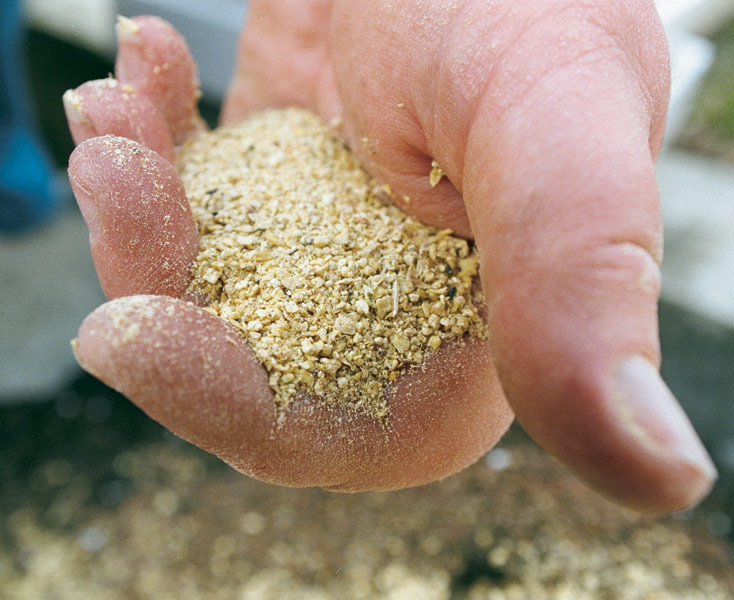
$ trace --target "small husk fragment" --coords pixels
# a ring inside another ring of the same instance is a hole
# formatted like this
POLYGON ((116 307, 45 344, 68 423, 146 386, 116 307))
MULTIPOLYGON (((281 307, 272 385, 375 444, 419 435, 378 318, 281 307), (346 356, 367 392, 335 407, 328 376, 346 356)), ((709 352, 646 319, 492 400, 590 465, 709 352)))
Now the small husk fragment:
POLYGON ((431 163, 431 169, 429 175, 429 182, 431 187, 434 188, 438 185, 445 174, 444 174, 443 170, 437 161, 433 160, 431 163))
POLYGON ((241 333, 267 372, 281 415, 294 398, 304 393, 329 405, 346 405, 381 420, 389 415, 385 389, 402 371, 420 366, 430 354, 446 344, 472 337, 485 338, 488 330, 479 313, 484 300, 475 281, 479 260, 472 245, 448 231, 427 227, 391 204, 389 187, 379 185, 366 174, 333 129, 311 113, 297 108, 264 111, 241 123, 198 135, 180 148, 177 165, 198 225, 201 242, 190 293, 208 299, 207 309, 232 323, 241 333))

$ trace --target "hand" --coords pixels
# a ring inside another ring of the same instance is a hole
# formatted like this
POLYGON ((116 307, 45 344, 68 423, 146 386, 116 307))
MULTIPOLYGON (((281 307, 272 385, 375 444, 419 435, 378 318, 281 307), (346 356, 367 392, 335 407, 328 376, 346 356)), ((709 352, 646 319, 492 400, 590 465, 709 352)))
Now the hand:
POLYGON ((157 19, 140 19, 135 27, 122 27, 116 77, 138 90, 124 99, 123 89, 88 84, 66 103, 77 140, 109 132, 135 139, 158 153, 117 138, 91 139, 77 148, 70 163, 70 176, 87 223, 100 280, 109 297, 155 294, 120 298, 96 310, 83 324, 76 343, 80 364, 123 393, 172 430, 255 477, 292 485, 320 485, 341 489, 393 488, 426 482, 459 470, 495 443, 510 421, 503 393, 528 433, 605 495, 641 510, 661 512, 687 508, 708 492, 716 472, 684 414, 659 377, 656 315, 662 242, 661 223, 653 165, 663 134, 669 80, 666 43, 651 2, 631 0, 616 2, 424 2, 380 3, 315 0, 262 1, 250 3, 250 18, 240 43, 237 72, 222 115, 227 123, 265 106, 298 104, 342 120, 344 136, 370 173, 391 185, 402 208, 426 222, 474 237, 482 257, 481 276, 489 306, 490 350, 480 344, 438 353, 424 374, 403 376, 391 401, 393 420, 388 436, 367 419, 322 410, 307 402, 295 406, 283 429, 271 438, 273 410, 265 376, 247 348, 223 322, 182 300, 196 246, 195 228, 170 159, 174 145, 198 128, 193 67, 178 36, 157 19), (427 174, 434 159, 448 176, 436 188, 429 187, 427 174), (142 208, 139 199, 156 190, 156 202, 142 208), (129 160, 134 148, 149 161, 129 160))

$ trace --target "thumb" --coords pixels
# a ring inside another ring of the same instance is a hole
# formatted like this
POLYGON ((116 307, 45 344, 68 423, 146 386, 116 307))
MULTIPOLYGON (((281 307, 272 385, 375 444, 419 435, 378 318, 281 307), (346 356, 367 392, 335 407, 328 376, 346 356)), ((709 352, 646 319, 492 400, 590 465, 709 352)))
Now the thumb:
MULTIPOLYGON (((606 495, 637 509, 656 512, 679 510, 696 503, 709 491, 717 472, 687 418, 658 374, 657 302, 662 248, 661 218, 650 142, 664 119, 656 119, 656 104, 641 92, 640 77, 614 56, 580 62, 545 72, 523 91, 521 98, 498 111, 496 99, 480 104, 468 139, 462 191, 482 259, 482 276, 491 314, 489 315, 491 337, 501 381, 520 423, 547 450, 572 467, 589 483, 606 495)), ((664 114, 664 99, 657 102, 658 116, 664 114)))

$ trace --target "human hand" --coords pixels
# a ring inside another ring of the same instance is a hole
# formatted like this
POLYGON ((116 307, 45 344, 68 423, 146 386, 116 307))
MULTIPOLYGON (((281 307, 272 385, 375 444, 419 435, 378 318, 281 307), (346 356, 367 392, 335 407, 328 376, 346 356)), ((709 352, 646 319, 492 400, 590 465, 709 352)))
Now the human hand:
POLYGON ((74 344, 82 366, 132 399, 152 416, 183 437, 216 454, 240 470, 264 480, 291 485, 320 485, 336 489, 392 488, 418 484, 448 475, 479 457, 505 431, 512 418, 493 371, 485 342, 441 349, 427 361, 425 370, 415 371, 386 386, 390 408, 388 421, 305 398, 291 399, 284 419, 276 409, 267 374, 239 333, 214 315, 182 300, 192 277, 192 261, 198 250, 198 233, 182 185, 172 163, 175 145, 203 127, 197 113, 193 63, 183 40, 169 25, 154 17, 120 21, 118 28, 121 46, 116 70, 120 81, 108 79, 86 84, 64 96, 70 127, 79 145, 70 159, 69 177, 89 228, 92 252, 103 289, 111 301, 86 319, 74 344))
MULTIPOLYGON (((190 304, 162 296, 121 299, 99 308, 83 324, 76 344, 80 364, 129 397, 172 430, 258 478, 294 485, 317 485, 346 489, 391 488, 425 482, 448 474, 471 462, 497 440, 509 422, 503 391, 528 433, 604 494, 641 510, 667 511, 685 508, 706 494, 716 473, 684 414, 655 372, 659 358, 656 319, 661 243, 660 219, 653 165, 663 132, 668 84, 666 45, 651 2, 586 3, 509 2, 479 3, 408 2, 376 6, 367 2, 282 0, 250 3, 250 20, 241 40, 237 73, 222 115, 227 123, 265 106, 297 104, 315 109, 326 119, 341 116, 344 136, 371 174, 391 185, 402 208, 425 221, 475 238, 482 257, 481 276, 488 302, 491 353, 480 343, 436 355, 425 375, 405 375, 391 401, 394 420, 388 437, 363 418, 297 406, 277 437, 270 437, 273 415, 266 379, 247 349, 222 322, 190 304), (429 187, 427 174, 436 159, 447 176, 436 188, 429 187)), ((141 293, 180 297, 187 286, 196 233, 171 166, 147 150, 148 171, 119 169, 99 142, 90 141, 74 153, 69 169, 82 210, 90 226, 93 253, 104 289, 110 298, 141 293), (168 198, 144 210, 134 199, 164 183, 168 198), (164 231, 158 225, 164 215, 175 215, 164 231), (132 214, 119 203, 132 200, 132 214)), ((83 116, 69 111, 80 138, 111 131, 137 140, 170 158, 175 143, 197 127, 191 65, 180 56, 173 34, 154 21, 140 21, 139 34, 122 36, 117 77, 139 89, 128 110, 120 98, 83 97, 83 116), (123 121, 108 127, 111 105, 123 121)), ((112 153, 132 150, 118 139, 112 153)))

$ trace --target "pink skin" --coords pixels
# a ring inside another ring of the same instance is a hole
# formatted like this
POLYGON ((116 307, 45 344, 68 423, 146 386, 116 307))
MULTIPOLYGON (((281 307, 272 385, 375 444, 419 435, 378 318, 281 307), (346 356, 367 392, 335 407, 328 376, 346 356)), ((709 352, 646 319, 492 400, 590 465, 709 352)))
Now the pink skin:
POLYGON ((91 252, 102 288, 108 298, 140 294, 160 294, 181 297, 190 283, 190 268, 198 250, 197 229, 181 182, 172 164, 153 151, 137 142, 112 135, 92 138, 77 146, 70 158, 69 177, 77 201, 90 230, 91 252))
POLYGON ((146 96, 139 94, 129 85, 124 85, 112 78, 101 80, 91 81, 65 93, 63 99, 66 116, 75 143, 80 144, 87 139, 106 134, 111 134, 135 140, 155 151, 173 164, 175 157, 175 150, 169 129, 161 113, 146 96))
MULTIPOLYGON (((656 318, 662 234, 653 166, 664 128, 669 76, 666 43, 650 0, 584 3, 557 0, 376 3, 346 0, 254 0, 240 46, 236 74, 222 116, 228 123, 264 106, 298 104, 341 119, 343 135, 371 173, 392 186, 402 207, 428 222, 474 238, 481 253, 481 278, 489 301, 490 349, 467 347, 444 350, 422 371, 402 377, 390 398, 394 416, 388 437, 357 416, 318 412, 307 400, 297 403, 275 442, 261 438, 272 419, 262 373, 245 346, 206 312, 176 300, 123 298, 92 313, 80 330, 76 352, 82 365, 125 394, 174 431, 256 477, 290 485, 320 485, 341 489, 388 489, 430 481, 462 468, 497 441, 511 420, 505 396, 528 433, 603 494, 638 510, 662 513, 690 507, 708 493, 716 472, 683 412, 656 373, 659 359, 656 318), (434 189, 427 184, 433 158, 448 176, 434 189), (147 328, 153 314, 166 328, 147 328)), ((110 282, 134 269, 117 258, 130 243, 124 227, 106 229, 95 263, 110 282)), ((160 26, 138 21, 142 48, 121 44, 117 71, 151 72, 146 44, 157 45, 160 26)), ((168 111, 167 123, 196 122, 181 97, 192 89, 174 68, 170 77, 182 86, 179 94, 139 91, 160 98, 178 98, 168 111)), ((91 190, 100 215, 107 211, 107 197, 121 197, 135 181, 122 178, 91 190)), ((99 160, 83 153, 69 166, 72 177, 99 160)), ((144 247, 135 259, 148 266, 156 262, 144 247)), ((129 285, 127 292, 181 295, 129 285)), ((183 217, 176 227, 187 237, 183 217)), ((166 196, 178 204, 177 192, 166 196)))
POLYGON ((158 17, 144 16, 132 20, 120 18, 116 27, 119 51, 115 67, 115 76, 121 83, 130 85, 139 92, 148 97, 161 112, 169 128, 174 142, 179 144, 204 126, 197 109, 199 94, 196 66, 184 40, 172 26, 158 17))

